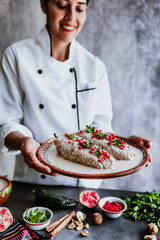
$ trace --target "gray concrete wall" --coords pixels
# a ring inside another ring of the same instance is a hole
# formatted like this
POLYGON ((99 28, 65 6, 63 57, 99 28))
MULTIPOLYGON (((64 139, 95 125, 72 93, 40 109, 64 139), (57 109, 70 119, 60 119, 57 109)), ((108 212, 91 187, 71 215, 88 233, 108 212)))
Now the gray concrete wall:
MULTIPOLYGON (((160 158, 159 154, 160 132, 160 49, 160 4, 159 0, 125 0, 121 1, 115 0, 90 0, 87 20, 83 29, 77 40, 90 51, 102 59, 107 67, 111 89, 114 116, 113 121, 113 127, 115 132, 124 136, 128 136, 134 134, 143 136, 154 141, 154 146, 151 151, 153 157, 153 161, 148 168, 145 168, 139 172, 128 176, 117 179, 112 179, 103 181, 102 187, 106 188, 125 189, 144 191, 156 189, 160 190, 160 173, 159 166, 160 158)), ((40 9, 39 4, 39 0, 34 0, 30 1, 26 0, 0 0, 0 55, 5 48, 13 42, 31 36, 44 26, 45 18, 40 9)), ((3 168, 0 173, 7 171, 3 168)), ((4 164, 5 159, 1 158, 4 164)))

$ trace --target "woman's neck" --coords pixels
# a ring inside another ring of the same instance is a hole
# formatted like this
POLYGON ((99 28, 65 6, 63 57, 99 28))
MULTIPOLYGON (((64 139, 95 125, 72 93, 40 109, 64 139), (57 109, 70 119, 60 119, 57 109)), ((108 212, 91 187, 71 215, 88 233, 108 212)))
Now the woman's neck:
POLYGON ((56 39, 54 38, 56 37, 52 36, 52 32, 47 25, 47 28, 50 34, 51 42, 51 56, 57 60, 62 62, 67 60, 69 57, 69 49, 70 43, 66 43, 59 40, 60 39, 56 39))
POLYGON ((57 42, 53 40, 55 39, 51 38, 52 39, 51 41, 52 53, 52 57, 59 61, 63 61, 62 62, 67 60, 69 57, 69 45, 71 44, 66 44, 62 42, 57 42))

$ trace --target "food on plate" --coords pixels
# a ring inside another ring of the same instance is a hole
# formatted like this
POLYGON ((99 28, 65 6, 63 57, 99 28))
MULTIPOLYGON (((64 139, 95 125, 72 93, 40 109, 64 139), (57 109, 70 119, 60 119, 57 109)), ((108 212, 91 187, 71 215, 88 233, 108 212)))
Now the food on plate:
POLYGON ((109 169, 113 168, 115 163, 115 159, 105 150, 100 146, 94 145, 91 139, 85 139, 75 135, 76 134, 65 134, 63 135, 58 137, 54 139, 54 143, 57 149, 57 150, 63 158, 91 167, 99 169, 109 169))
POLYGON ((0 177, 0 206, 2 206, 6 201, 9 197, 11 193, 12 189, 12 185, 10 180, 8 179, 6 175, 2 177, 0 177))
POLYGON ((82 205, 88 208, 93 208, 97 206, 99 202, 100 198, 100 197, 97 192, 93 191, 94 190, 90 190, 88 191, 84 191, 80 193, 79 200, 81 204, 82 205))
POLYGON ((47 207, 53 208, 55 209, 71 207, 77 205, 78 202, 76 200, 69 198, 65 196, 63 196, 56 192, 52 190, 42 189, 35 189, 37 190, 33 190, 33 192, 35 196, 35 201, 37 205, 41 205, 47 207))
POLYGON ((76 133, 76 135, 86 139, 91 139, 94 144, 98 146, 100 146, 104 149, 116 159, 121 160, 131 160, 135 155, 135 154, 128 144, 122 139, 118 137, 117 137, 112 133, 103 133, 102 130, 97 129, 94 127, 89 126, 87 125, 85 130, 82 130, 76 133))
POLYGON ((5 207, 0 207, 0 232, 2 232, 9 228, 9 227, 12 223, 13 221, 13 217, 9 209, 5 207))

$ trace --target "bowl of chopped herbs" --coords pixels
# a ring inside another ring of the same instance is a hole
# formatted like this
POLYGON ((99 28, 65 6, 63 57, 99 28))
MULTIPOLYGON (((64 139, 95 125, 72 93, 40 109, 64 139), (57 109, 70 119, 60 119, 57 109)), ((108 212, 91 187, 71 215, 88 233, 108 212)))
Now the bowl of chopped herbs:
POLYGON ((53 212, 49 209, 45 207, 34 207, 30 208, 27 208, 23 215, 23 220, 28 227, 33 230, 40 230, 44 228, 49 225, 51 220, 53 217, 53 212))

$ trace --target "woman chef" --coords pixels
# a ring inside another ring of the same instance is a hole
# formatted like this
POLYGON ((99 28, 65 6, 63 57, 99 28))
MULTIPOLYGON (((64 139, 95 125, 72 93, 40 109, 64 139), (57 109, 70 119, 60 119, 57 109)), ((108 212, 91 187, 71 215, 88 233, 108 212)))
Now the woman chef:
MULTIPOLYGON (((63 176, 54 177, 58 173, 51 172, 50 168, 40 163, 36 156, 36 152, 40 144, 52 137, 54 132, 58 135, 68 132, 74 132, 81 129, 84 129, 86 125, 92 125, 103 129, 106 131, 112 131, 111 123, 112 115, 111 99, 108 80, 105 66, 99 59, 91 54, 78 43, 75 39, 81 30, 86 19, 86 13, 88 1, 84 0, 41 0, 41 7, 47 18, 47 24, 38 35, 32 38, 18 42, 7 48, 3 56, 0 74, 0 84, 1 88, 0 99, 0 107, 1 111, 0 124, 0 138, 1 150, 4 155, 11 154, 17 154, 16 163, 14 176, 14 180, 42 184, 65 185, 75 186, 98 187, 102 181, 88 180, 85 179, 79 180, 63 176)), ((148 148, 150 147, 150 141, 136 136, 131 136, 132 140, 136 141, 148 148)))

